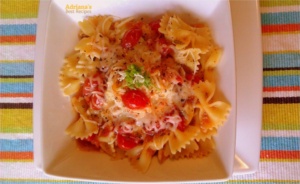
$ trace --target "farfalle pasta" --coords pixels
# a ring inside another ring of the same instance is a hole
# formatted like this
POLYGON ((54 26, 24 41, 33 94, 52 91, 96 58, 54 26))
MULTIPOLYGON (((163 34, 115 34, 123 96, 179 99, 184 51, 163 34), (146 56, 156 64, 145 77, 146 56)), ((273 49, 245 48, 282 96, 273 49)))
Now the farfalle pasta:
POLYGON ((226 120, 231 107, 226 101, 218 99, 215 95, 216 85, 214 70, 220 60, 222 51, 213 41, 208 27, 204 23, 189 25, 176 15, 165 14, 159 19, 149 22, 144 21, 143 18, 131 17, 123 19, 116 19, 112 16, 94 16, 88 17, 79 23, 79 40, 72 53, 65 58, 60 75, 60 84, 63 94, 70 97, 73 108, 78 117, 64 131, 71 137, 117 159, 127 158, 134 167, 141 171, 146 172, 150 165, 153 157, 157 157, 161 164, 168 159, 200 158, 208 155, 214 148, 213 136, 217 133, 218 129, 226 120))

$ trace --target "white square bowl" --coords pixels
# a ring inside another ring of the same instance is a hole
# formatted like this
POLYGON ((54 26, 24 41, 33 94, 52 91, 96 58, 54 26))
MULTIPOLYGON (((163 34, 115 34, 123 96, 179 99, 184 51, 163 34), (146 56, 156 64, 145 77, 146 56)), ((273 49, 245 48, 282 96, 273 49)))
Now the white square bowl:
POLYGON ((85 1, 67 0, 63 1, 51 0, 40 5, 39 15, 44 14, 48 17, 47 21, 38 25, 37 45, 44 47, 37 54, 35 66, 34 97, 34 133, 35 153, 39 159, 38 167, 42 169, 48 175, 77 179, 96 181, 125 182, 195 182, 224 181, 230 178, 233 172, 235 150, 236 120, 236 85, 234 52, 230 5, 227 0, 144 0, 112 0, 108 1, 90 0, 85 1), (232 107, 228 120, 219 130, 215 138, 216 144, 216 150, 206 158, 200 159, 186 159, 175 161, 170 161, 160 164, 154 158, 147 173, 141 173, 132 168, 128 160, 112 161, 108 156, 94 152, 88 152, 80 151, 73 140, 64 133, 65 129, 74 118, 70 101, 67 97, 63 96, 59 86, 59 73, 64 59, 72 50, 77 42, 77 36, 79 29, 78 22, 88 15, 113 15, 119 17, 126 17, 141 14, 156 17, 166 12, 173 12, 177 14, 184 15, 183 19, 192 22, 188 17, 192 17, 209 25, 215 41, 224 51, 222 58, 217 68, 218 81, 217 86, 223 97, 228 100, 232 107), (81 11, 67 11, 66 7, 72 5, 86 5, 90 8, 87 14, 81 11))

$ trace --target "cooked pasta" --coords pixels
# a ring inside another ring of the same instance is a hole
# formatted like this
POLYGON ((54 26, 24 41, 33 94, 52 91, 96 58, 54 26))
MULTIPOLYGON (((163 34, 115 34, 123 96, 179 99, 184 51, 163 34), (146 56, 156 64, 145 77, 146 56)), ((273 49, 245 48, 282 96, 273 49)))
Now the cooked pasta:
POLYGON ((77 119, 66 128, 66 133, 73 138, 87 143, 116 159, 128 158, 134 168, 146 172, 150 165, 153 157, 157 157, 161 164, 168 159, 198 158, 206 156, 213 150, 214 146, 213 136, 217 134, 217 129, 226 121, 231 105, 215 96, 216 82, 213 76, 215 68, 221 58, 222 50, 213 41, 208 27, 204 24, 189 25, 176 15, 165 14, 162 18, 148 23, 141 18, 131 17, 117 20, 112 16, 94 16, 88 17, 79 23, 79 40, 73 52, 66 57, 60 73, 60 84, 63 94, 70 97, 73 108, 78 115, 77 119))

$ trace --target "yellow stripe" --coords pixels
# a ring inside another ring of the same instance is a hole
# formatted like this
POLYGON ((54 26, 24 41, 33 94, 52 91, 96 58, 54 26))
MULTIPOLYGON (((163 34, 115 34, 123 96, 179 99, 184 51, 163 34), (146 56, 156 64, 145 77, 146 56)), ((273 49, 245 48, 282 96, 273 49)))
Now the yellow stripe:
POLYGON ((300 70, 279 70, 275 71, 264 71, 263 74, 265 76, 287 76, 296 75, 300 75, 300 70))
POLYGON ((0 60, 0 63, 23 63, 21 62, 28 63, 32 63, 35 61, 33 60, 0 60))
POLYGON ((278 32, 266 33, 262 33, 263 36, 274 35, 289 35, 296 34, 300 34, 300 31, 289 31, 285 32, 278 32))
POLYGON ((13 162, 11 163, 16 162, 25 162, 23 163, 33 162, 33 159, 0 159, 0 162, 13 162))
POLYGON ((32 109, 0 109, 0 132, 5 133, 32 133, 32 109))
POLYGON ((37 17, 38 11, 39 0, 0 0, 0 5, 1 3, 0 10, 0 18, 8 19, 27 18, 33 18, 37 17))
POLYGON ((15 45, 35 45, 35 42, 17 42, 9 43, 3 42, 5 43, 0 43, 0 45, 6 45, 4 46, 15 45))
POLYGON ((264 51, 263 54, 300 54, 300 51, 298 50, 286 50, 282 51, 264 51))
POLYGON ((298 0, 261 0, 260 2, 260 6, 263 7, 268 7, 281 6, 285 6, 300 5, 300 1, 298 0))
POLYGON ((0 83, 31 83, 33 82, 33 78, 0 78, 0 83))
POLYGON ((263 107, 263 130, 300 130, 300 113, 299 115, 300 109, 300 104, 264 104, 263 107))
POLYGON ((260 162, 300 162, 300 159, 260 159, 260 162))

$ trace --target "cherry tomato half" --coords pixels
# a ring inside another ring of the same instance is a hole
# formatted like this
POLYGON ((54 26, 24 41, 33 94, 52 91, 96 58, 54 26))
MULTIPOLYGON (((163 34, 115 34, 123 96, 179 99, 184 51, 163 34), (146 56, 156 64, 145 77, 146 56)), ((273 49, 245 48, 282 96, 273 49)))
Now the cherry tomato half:
POLYGON ((124 35, 122 39, 121 44, 122 47, 127 49, 131 49, 137 44, 139 40, 142 35, 142 30, 139 28, 133 28, 135 29, 131 29, 127 31, 124 35))
POLYGON ((160 27, 160 19, 158 20, 156 20, 149 23, 149 25, 152 31, 157 32, 158 34, 159 31, 158 30, 160 27))
POLYGON ((121 96, 123 102, 125 106, 131 109, 140 109, 144 108, 148 105, 150 101, 149 99, 143 91, 137 89, 135 90, 130 90, 126 91, 124 95, 121 96))
POLYGON ((139 142, 139 139, 129 134, 118 134, 117 137, 117 144, 119 148, 125 150, 129 150, 137 146, 139 142))

